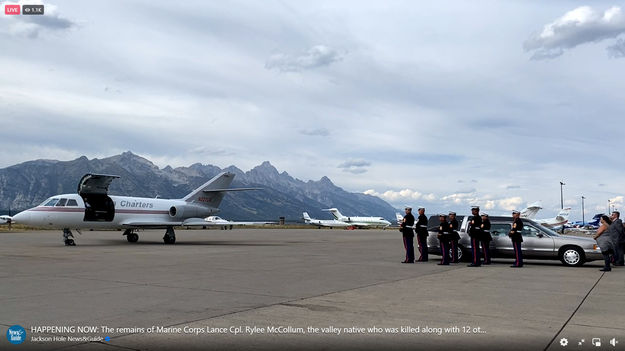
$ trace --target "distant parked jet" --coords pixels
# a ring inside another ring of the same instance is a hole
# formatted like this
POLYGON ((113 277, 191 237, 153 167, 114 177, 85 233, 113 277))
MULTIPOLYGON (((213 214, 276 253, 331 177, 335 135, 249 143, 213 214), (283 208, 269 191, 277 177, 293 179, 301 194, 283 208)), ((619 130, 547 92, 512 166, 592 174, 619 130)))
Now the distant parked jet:
POLYGON ((563 209, 557 214, 555 218, 541 219, 534 220, 544 226, 551 228, 558 227, 565 225, 568 221, 568 220, 570 213, 571 208, 569 207, 563 209))
POLYGON ((205 226, 219 226, 223 229, 227 229, 227 228, 231 229, 235 226, 248 226, 259 225, 270 224, 274 224, 277 222, 254 222, 232 221, 223 219, 218 216, 210 216, 203 219, 206 221, 205 226))
POLYGON ((356 227, 385 227, 390 226, 390 222, 381 217, 355 217, 345 216, 340 213, 338 209, 334 208, 330 208, 323 211, 329 211, 335 218, 338 221, 344 222, 356 227))
POLYGON ((320 227, 318 228, 325 227, 331 227, 329 228, 338 227, 352 227, 352 225, 351 224, 336 220, 324 220, 311 218, 307 212, 303 212, 303 218, 306 224, 314 225, 320 227))

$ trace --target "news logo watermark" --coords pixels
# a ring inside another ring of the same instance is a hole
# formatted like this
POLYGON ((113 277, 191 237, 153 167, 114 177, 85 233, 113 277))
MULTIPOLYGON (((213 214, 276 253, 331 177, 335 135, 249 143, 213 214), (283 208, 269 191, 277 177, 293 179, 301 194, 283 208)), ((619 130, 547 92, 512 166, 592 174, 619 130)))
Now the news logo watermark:
POLYGON ((8 4, 4 4, 4 11, 5 15, 44 15, 45 11, 44 10, 44 5, 30 5, 8 4))
POLYGON ((12 344, 20 344, 24 342, 26 338, 26 332, 24 328, 22 326, 18 325, 13 325, 8 329, 6 334, 8 341, 12 344))

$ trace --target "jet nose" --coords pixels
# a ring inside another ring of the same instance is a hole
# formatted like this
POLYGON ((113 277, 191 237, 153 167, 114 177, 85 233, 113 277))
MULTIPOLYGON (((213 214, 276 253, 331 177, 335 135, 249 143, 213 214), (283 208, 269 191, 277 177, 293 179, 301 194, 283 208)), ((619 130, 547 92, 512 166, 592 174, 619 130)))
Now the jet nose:
POLYGON ((31 214, 28 210, 19 213, 12 217, 12 223, 26 224, 29 222, 31 215, 31 214))

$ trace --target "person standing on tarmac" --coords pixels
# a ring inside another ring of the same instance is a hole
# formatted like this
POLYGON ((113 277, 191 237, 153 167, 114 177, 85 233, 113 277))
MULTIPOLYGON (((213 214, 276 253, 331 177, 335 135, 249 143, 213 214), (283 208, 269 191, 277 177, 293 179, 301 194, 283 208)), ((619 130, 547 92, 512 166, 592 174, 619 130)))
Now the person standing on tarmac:
POLYGON ((467 266, 471 267, 481 267, 480 250, 481 229, 482 221, 479 215, 479 206, 474 206, 471 208, 472 214, 469 224, 469 235, 471 239, 472 255, 472 263, 467 266))
POLYGON ((450 249, 451 247, 452 258, 451 263, 459 263, 458 254, 458 244, 460 237, 458 232, 459 226, 458 222, 456 218, 456 212, 449 212, 449 224, 451 236, 450 249))
POLYGON ((418 210, 419 216, 416 225, 416 230, 418 245, 420 256, 417 262, 428 262, 428 248, 427 244, 428 230, 428 220, 425 214, 425 207, 419 207, 418 210))
POLYGON ((439 239, 442 258, 440 263, 437 265, 449 265, 449 255, 450 235, 450 231, 449 224, 446 220, 446 215, 442 213, 439 216, 440 223, 438 231, 438 239, 439 239))
POLYGON ((523 227, 523 223, 520 217, 520 212, 516 210, 512 211, 513 221, 512 228, 509 234, 514 248, 515 258, 515 263, 511 267, 515 268, 519 268, 523 266, 523 261, 521 244, 523 241, 522 233, 523 227))
POLYGON ((409 207, 405 207, 405 215, 400 226, 400 230, 402 233, 405 250, 406 251, 405 258, 406 259, 400 263, 414 263, 415 258, 414 247, 414 236, 413 227, 415 219, 411 212, 413 208, 409 207))
POLYGON ((481 244, 483 252, 483 265, 491 265, 490 242, 492 241, 492 237, 490 233, 491 225, 488 214, 486 213, 481 213, 482 225, 481 224, 482 231, 481 244))
POLYGON ((614 264, 616 266, 624 266, 625 264, 624 256, 625 252, 625 228, 620 218, 620 211, 613 211, 610 218, 612 220, 612 224, 610 225, 613 229, 616 237, 616 247, 614 259, 615 259, 614 264))

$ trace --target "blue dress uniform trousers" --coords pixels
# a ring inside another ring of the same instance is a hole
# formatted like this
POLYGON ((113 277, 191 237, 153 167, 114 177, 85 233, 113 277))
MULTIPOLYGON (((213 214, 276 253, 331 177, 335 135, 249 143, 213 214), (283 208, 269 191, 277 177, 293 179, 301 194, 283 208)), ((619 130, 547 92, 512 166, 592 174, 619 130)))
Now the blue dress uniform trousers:
POLYGON ((514 242, 512 243, 514 248, 515 260, 514 266, 518 267, 522 267, 523 265, 523 259, 521 246, 522 242, 514 242))
POLYGON ((458 241, 456 240, 452 240, 450 244, 452 257, 452 263, 457 263, 459 262, 458 253, 458 241))
POLYGON ((476 238, 471 238, 472 252, 472 265, 477 266, 481 266, 480 251, 480 241, 476 238))
POLYGON ((421 262, 428 261, 428 255, 427 236, 425 235, 421 235, 417 234, 418 246, 420 256, 418 260, 419 261, 421 262))
POLYGON ((440 239, 440 245, 442 258, 440 264, 445 265, 449 265, 449 253, 450 245, 449 241, 442 239, 440 239))
POLYGON ((408 237, 407 236, 403 236, 403 240, 406 253, 405 257, 405 261, 408 262, 414 262, 415 258, 414 245, 414 241, 412 236, 408 237))

